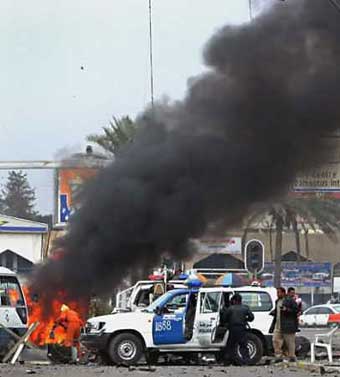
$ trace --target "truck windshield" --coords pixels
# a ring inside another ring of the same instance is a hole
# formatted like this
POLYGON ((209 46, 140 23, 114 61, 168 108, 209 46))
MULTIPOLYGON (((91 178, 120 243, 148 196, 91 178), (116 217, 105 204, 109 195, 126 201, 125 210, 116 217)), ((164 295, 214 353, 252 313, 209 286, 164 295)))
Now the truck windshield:
POLYGON ((12 276, 2 276, 0 279, 0 306, 9 306, 13 307, 22 306, 25 304, 20 286, 18 281, 16 277, 12 276))
POLYGON ((147 307, 144 311, 151 313, 158 307, 163 307, 164 303, 166 303, 173 295, 174 294, 170 291, 169 291, 155 300, 152 304, 147 307))

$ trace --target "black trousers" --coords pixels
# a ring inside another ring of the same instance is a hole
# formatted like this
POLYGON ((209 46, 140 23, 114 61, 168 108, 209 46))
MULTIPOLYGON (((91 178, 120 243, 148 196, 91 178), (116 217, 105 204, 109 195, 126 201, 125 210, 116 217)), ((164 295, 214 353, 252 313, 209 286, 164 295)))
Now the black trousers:
POLYGON ((227 361, 233 362, 237 358, 238 361, 240 361, 236 354, 238 345, 240 347, 240 351, 242 358, 242 362, 245 366, 249 361, 250 357, 249 352, 247 345, 247 341, 246 337, 247 333, 247 328, 241 325, 229 326, 229 333, 226 348, 226 352, 225 357, 227 361))

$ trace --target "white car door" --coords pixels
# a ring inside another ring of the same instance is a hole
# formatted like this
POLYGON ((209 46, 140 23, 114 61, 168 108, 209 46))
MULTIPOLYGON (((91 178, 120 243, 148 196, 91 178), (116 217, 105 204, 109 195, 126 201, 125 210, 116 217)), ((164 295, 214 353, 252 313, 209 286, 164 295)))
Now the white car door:
POLYGON ((317 322, 317 315, 319 307, 313 307, 305 311, 301 319, 304 325, 309 326, 315 326, 317 322))
POLYGON ((197 317, 195 323, 197 338, 199 345, 204 347, 208 347, 212 345, 213 341, 214 334, 216 333, 216 329, 219 323, 220 311, 220 305, 221 297, 222 293, 220 289, 216 288, 216 290, 210 291, 201 291, 199 294, 198 306, 199 305, 197 317))
POLYGON ((316 326, 327 326, 329 317, 329 315, 333 313, 333 311, 328 307, 319 307, 316 316, 316 326))

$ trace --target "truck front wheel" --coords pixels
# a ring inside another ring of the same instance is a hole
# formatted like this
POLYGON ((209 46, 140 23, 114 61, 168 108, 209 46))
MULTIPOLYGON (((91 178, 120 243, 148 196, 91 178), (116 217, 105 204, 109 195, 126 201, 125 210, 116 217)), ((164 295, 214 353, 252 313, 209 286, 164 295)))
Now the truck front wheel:
POLYGON ((121 333, 114 337, 109 344, 108 353, 113 363, 120 365, 126 365, 128 366, 137 364, 143 355, 143 347, 142 342, 139 337, 131 333, 121 333))
POLYGON ((216 361, 219 363, 223 362, 226 366, 232 363, 236 365, 254 365, 258 363, 261 359, 263 355, 264 351, 263 343, 259 337, 249 331, 246 335, 246 339, 249 356, 249 360, 245 360, 240 348, 240 345, 238 344, 232 354, 228 354, 226 349, 222 350, 221 352, 216 355, 216 361))
POLYGON ((263 356, 264 351, 263 350, 263 344, 260 338, 254 334, 250 332, 248 332, 246 336, 247 348, 248 348, 249 356, 249 360, 244 360, 239 345, 236 348, 235 354, 234 357, 234 362, 238 365, 245 365, 243 364, 251 365, 255 365, 260 361, 263 356))

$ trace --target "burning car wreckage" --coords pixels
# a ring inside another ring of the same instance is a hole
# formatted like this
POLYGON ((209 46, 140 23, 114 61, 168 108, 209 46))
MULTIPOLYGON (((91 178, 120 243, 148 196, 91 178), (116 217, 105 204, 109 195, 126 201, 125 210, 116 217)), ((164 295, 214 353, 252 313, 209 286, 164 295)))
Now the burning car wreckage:
MULTIPOLYGON (((67 233, 58 246, 65 251, 63 257, 43 264, 33 277, 29 290, 38 294, 39 302, 28 302, 31 308, 30 321, 39 321, 39 326, 30 338, 39 345, 69 342, 70 336, 78 333, 80 318, 85 321, 88 305, 78 304, 88 302, 89 294, 108 294, 127 277, 141 271, 147 271, 160 264, 164 250, 174 260, 184 260, 193 253, 189 239, 200 237, 207 231, 209 224, 222 222, 225 230, 239 224, 254 206, 285 195, 299 173, 321 165, 332 151, 323 135, 331 134, 338 130, 340 122, 340 90, 338 85, 340 74, 340 18, 329 3, 318 0, 297 0, 292 2, 275 2, 251 22, 222 28, 209 41, 204 50, 204 60, 208 68, 206 72, 190 80, 185 98, 175 103, 160 103, 148 109, 137 118, 138 129, 134 141, 125 147, 111 165, 101 170, 95 178, 85 185, 79 197, 81 205, 70 219, 67 233), (74 324, 68 335, 63 327, 70 309, 74 324)), ((163 312, 140 312, 112 314, 107 318, 89 320, 90 335, 97 335, 110 324, 113 331, 115 320, 125 321, 130 316, 153 322, 151 316, 158 315, 154 328, 166 332, 173 328, 177 329, 171 341, 187 342, 191 332, 183 335, 180 324, 186 322, 183 313, 169 313, 170 318, 159 320, 163 312)), ((128 338, 120 336, 108 339, 114 352, 119 351, 119 357, 133 359, 147 348, 159 345, 163 351, 173 347, 168 338, 157 335, 156 344, 152 336, 153 328, 148 327, 148 335, 138 337, 138 329, 128 338)), ((210 292, 198 289, 195 293, 203 303, 205 297, 210 297, 210 292)), ((264 348, 253 338, 254 349, 264 348)), ((208 330, 202 327, 200 335, 203 339, 208 330)), ((220 291, 221 297, 228 297, 228 292, 220 291)), ((159 311, 165 303, 161 297, 159 311)), ((183 288, 183 294, 188 295, 187 288, 183 288)))

